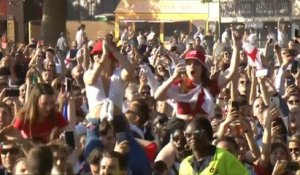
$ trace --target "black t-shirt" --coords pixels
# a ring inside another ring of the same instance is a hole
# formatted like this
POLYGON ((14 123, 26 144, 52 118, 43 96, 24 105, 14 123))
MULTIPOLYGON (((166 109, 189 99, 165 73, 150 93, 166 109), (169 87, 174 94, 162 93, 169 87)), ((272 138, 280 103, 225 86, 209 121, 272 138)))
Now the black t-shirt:
POLYGON ((25 63, 17 63, 15 66, 15 71, 16 75, 19 80, 17 83, 19 85, 23 84, 24 83, 25 83, 26 76, 28 69, 29 68, 27 63, 23 62, 25 63))

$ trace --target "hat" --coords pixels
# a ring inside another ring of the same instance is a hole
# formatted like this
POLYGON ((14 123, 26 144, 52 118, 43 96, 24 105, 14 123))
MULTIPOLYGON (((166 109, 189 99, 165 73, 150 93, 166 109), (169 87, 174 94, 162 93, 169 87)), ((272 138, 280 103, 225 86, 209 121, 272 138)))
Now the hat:
POLYGON ((97 156, 97 153, 100 153, 103 149, 103 145, 97 133, 98 127, 97 127, 94 125, 87 130, 86 145, 85 143, 84 154, 85 159, 90 160, 94 159, 94 156, 97 156))
POLYGON ((204 65, 205 63, 205 56, 203 52, 197 50, 194 50, 187 52, 185 56, 185 59, 194 59, 200 61, 200 63, 204 65))
POLYGON ((102 40, 98 40, 94 45, 94 46, 91 52, 89 53, 92 55, 100 53, 104 52, 103 51, 102 44, 102 40))

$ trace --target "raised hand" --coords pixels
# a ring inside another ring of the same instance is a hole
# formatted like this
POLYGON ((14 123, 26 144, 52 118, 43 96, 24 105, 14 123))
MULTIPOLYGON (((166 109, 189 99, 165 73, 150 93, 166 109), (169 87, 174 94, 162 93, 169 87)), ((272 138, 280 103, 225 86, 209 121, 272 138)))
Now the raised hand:
POLYGON ((175 78, 178 78, 182 75, 180 74, 186 73, 186 67, 184 63, 178 63, 175 68, 174 72, 172 76, 175 78))

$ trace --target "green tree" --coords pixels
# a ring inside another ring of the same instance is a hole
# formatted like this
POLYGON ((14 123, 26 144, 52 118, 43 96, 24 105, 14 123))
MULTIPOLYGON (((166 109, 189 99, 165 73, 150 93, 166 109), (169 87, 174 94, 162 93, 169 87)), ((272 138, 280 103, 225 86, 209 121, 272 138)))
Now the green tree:
POLYGON ((59 36, 60 32, 65 32, 66 28, 67 7, 67 0, 44 0, 43 3, 43 7, 42 26, 41 30, 42 37, 46 44, 51 44, 49 45, 55 46, 57 39, 59 36))

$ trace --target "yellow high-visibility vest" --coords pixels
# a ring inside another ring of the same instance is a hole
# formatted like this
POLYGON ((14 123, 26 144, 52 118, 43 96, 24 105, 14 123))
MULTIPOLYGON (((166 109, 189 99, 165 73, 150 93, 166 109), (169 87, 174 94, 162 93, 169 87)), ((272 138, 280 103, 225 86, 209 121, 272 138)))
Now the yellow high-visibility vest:
POLYGON ((249 175, 248 171, 239 160, 235 159, 237 158, 225 150, 218 148, 216 148, 215 154, 208 166, 203 171, 199 172, 195 172, 191 164, 193 157, 194 156, 190 156, 184 159, 180 165, 179 171, 179 175, 249 175))

